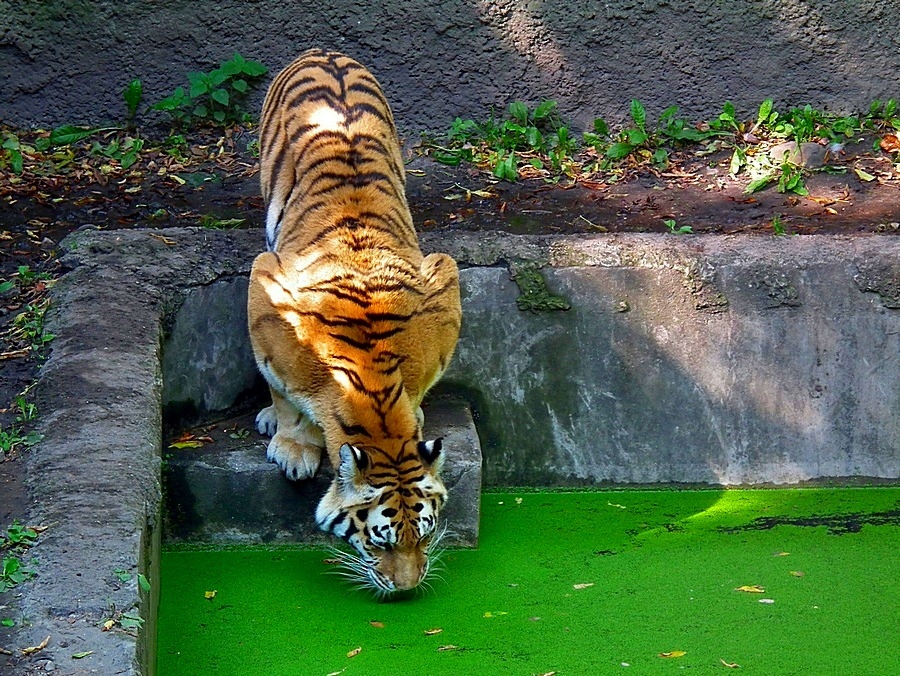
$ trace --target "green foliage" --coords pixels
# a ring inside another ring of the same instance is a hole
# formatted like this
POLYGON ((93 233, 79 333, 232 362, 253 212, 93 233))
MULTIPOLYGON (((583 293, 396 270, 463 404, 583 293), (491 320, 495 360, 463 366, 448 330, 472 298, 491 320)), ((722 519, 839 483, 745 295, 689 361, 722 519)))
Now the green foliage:
POLYGON ((15 425, 7 428, 0 428, 0 458, 11 454, 20 447, 30 448, 39 442, 43 437, 39 434, 33 431, 25 433, 19 426, 15 425))
POLYGON ((431 153, 436 160, 449 165, 456 165, 463 161, 482 163, 490 168, 494 176, 502 180, 517 181, 522 166, 530 166, 536 169, 543 169, 546 163, 555 172, 564 172, 578 150, 578 144, 567 126, 562 123, 558 113, 556 101, 549 100, 541 102, 532 112, 522 101, 515 101, 508 106, 505 119, 497 119, 492 116, 485 122, 479 123, 469 119, 456 118, 446 136, 446 144, 430 143, 431 153))
POLYGON ((127 109, 127 119, 130 123, 136 115, 138 107, 143 97, 143 91, 141 79, 134 79, 126 86, 122 93, 127 109))
POLYGON ((128 169, 137 162, 140 153, 144 146, 144 140, 127 136, 122 139, 116 138, 104 145, 98 141, 94 141, 91 147, 91 153, 95 155, 101 155, 118 161, 123 169, 128 169))
POLYGON ((246 222, 246 219, 235 218, 229 219, 219 219, 214 216, 206 214, 201 216, 198 223, 199 226, 204 228, 218 230, 228 230, 238 228, 246 222))
MULTIPOLYGON (((4 555, 0 569, 0 595, 35 575, 34 570, 25 567, 17 554, 23 552, 36 541, 38 534, 36 530, 22 525, 19 521, 15 520, 6 530, 5 534, 0 533, 0 548, 11 552, 4 555)), ((3 626, 12 626, 8 623, 3 626)))
POLYGON ((244 110, 243 105, 247 94, 251 89, 268 70, 258 62, 246 59, 236 52, 233 57, 208 73, 198 72, 187 73, 189 84, 187 91, 184 87, 178 87, 172 94, 153 105, 152 109, 165 112, 170 116, 173 122, 179 125, 190 123, 206 123, 222 126, 245 121, 250 117, 244 110))
POLYGON ((671 234, 693 234, 692 227, 687 225, 677 226, 675 219, 664 219, 663 222, 671 234))
POLYGON ((584 135, 584 141, 587 145, 592 146, 603 159, 600 167, 608 169, 628 157, 640 161, 649 161, 656 166, 663 168, 668 166, 670 150, 692 143, 698 143, 718 134, 716 130, 708 128, 704 131, 677 116, 678 106, 671 106, 664 110, 654 128, 648 128, 646 111, 642 103, 635 99, 630 102, 630 115, 633 126, 627 126, 617 134, 612 135, 606 122, 601 118, 594 119, 594 132, 589 132, 584 135))
POLYGON ((4 557, 0 569, 0 594, 10 590, 19 584, 31 578, 35 574, 33 570, 24 566, 19 558, 15 556, 10 555, 4 557))
POLYGON ((10 132, 4 132, 2 143, 0 143, 0 169, 10 168, 14 174, 19 175, 23 174, 23 158, 22 151, 18 137, 14 134, 10 132))
POLYGON ((14 520, 12 525, 8 526, 5 535, 0 534, 3 548, 10 548, 18 546, 29 546, 35 542, 38 536, 37 532, 32 528, 24 526, 18 520, 14 520))
POLYGON ((782 236, 786 234, 785 228, 780 214, 776 214, 773 219, 771 224, 773 229, 773 233, 777 236, 782 236))
POLYGON ((56 337, 50 333, 44 331, 44 318, 49 305, 49 298, 42 301, 26 304, 24 308, 13 320, 13 328, 11 335, 17 340, 27 342, 36 351, 50 343, 56 337))

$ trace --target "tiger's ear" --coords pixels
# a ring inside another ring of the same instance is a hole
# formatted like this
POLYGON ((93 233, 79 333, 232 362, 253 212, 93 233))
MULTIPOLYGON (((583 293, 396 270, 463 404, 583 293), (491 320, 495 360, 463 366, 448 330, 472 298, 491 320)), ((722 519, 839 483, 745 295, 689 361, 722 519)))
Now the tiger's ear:
POLYGON ((421 458, 425 464, 431 468, 434 473, 440 473, 444 459, 444 455, 442 452, 442 438, 438 438, 434 440, 424 441, 418 441, 418 451, 421 458))
POLYGON ((355 482, 360 472, 369 467, 369 459, 367 454, 362 450, 345 442, 339 449, 340 463, 338 470, 338 475, 343 482, 348 483, 355 482))

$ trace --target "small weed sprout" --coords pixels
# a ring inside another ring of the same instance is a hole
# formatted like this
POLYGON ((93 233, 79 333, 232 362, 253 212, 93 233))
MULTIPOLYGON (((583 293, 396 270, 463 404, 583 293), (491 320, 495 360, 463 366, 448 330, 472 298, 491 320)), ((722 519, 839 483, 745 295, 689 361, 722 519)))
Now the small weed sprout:
POLYGON ((691 226, 684 225, 680 226, 677 225, 676 220, 672 219, 664 219, 663 222, 667 229, 670 234, 694 234, 691 226))

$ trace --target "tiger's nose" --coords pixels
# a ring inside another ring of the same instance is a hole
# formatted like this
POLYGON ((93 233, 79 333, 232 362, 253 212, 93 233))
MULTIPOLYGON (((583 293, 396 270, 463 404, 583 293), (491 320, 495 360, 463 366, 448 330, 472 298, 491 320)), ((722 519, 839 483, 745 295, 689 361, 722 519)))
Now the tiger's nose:
POLYGON ((379 568, 381 573, 385 575, 394 585, 396 591, 402 591, 412 589, 420 584, 427 569, 426 565, 427 559, 422 553, 415 550, 402 551, 398 548, 383 554, 381 564, 379 568))

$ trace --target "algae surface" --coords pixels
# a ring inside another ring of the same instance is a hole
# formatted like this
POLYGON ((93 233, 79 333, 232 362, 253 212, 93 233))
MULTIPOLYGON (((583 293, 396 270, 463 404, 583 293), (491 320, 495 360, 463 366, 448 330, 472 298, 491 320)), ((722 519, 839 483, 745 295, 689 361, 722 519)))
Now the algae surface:
POLYGON ((736 664, 744 674, 900 674, 900 644, 896 640, 900 617, 900 488, 678 492, 484 493, 480 550, 452 551, 444 556, 444 569, 431 592, 383 603, 352 589, 322 561, 329 555, 313 551, 168 552, 162 562, 159 656, 160 674, 356 674, 372 676, 402 672, 433 675, 488 674, 612 674, 726 673, 736 664))

